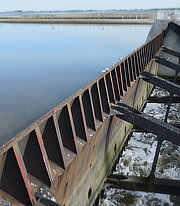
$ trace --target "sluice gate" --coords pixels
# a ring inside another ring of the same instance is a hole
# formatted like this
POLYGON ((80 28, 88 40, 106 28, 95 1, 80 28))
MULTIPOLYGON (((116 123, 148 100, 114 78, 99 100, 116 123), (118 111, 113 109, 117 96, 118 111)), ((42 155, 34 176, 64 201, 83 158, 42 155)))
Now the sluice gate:
MULTIPOLYGON (((113 114, 113 108, 124 110, 132 113, 143 119, 137 122, 144 121, 144 117, 141 111, 147 99, 153 88, 152 83, 160 81, 160 85, 169 88, 172 95, 168 97, 169 105, 175 98, 179 97, 179 85, 156 77, 158 66, 161 60, 166 64, 165 60, 159 59, 158 57, 162 49, 164 37, 168 31, 162 31, 162 32, 133 52, 106 72, 41 118, 35 122, 0 148, 0 201, 5 204, 18 205, 61 205, 65 206, 72 205, 93 205, 97 204, 98 197, 104 185, 105 181, 115 179, 114 176, 107 177, 115 166, 128 139, 134 124, 142 129, 141 127, 128 119, 130 113, 125 113, 125 115, 113 114), (121 120, 124 116, 126 121, 121 120)), ((160 124, 163 132, 170 132, 168 139, 169 140, 179 144, 179 129, 165 123, 161 123, 154 121, 157 128, 160 124)), ((180 184, 167 181, 163 184, 167 184, 174 188, 180 184)), ((154 170, 156 161, 152 170, 154 170)), ((144 182, 141 185, 147 182, 143 179, 144 182)), ((158 189, 163 191, 163 188, 158 189)))

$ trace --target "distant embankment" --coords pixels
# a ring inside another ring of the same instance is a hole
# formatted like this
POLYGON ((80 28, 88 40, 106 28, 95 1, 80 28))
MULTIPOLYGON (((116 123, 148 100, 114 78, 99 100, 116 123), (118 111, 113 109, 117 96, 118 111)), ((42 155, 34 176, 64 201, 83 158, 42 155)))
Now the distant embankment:
POLYGON ((0 18, 0 23, 51 23, 56 24, 54 23, 61 24, 90 24, 152 24, 158 15, 155 13, 139 13, 141 14, 135 13, 118 14, 112 13, 114 14, 106 13, 94 13, 92 14, 72 14, 52 15, 44 15, 46 16, 40 15, 33 16, 19 17, 10 17, 0 18))

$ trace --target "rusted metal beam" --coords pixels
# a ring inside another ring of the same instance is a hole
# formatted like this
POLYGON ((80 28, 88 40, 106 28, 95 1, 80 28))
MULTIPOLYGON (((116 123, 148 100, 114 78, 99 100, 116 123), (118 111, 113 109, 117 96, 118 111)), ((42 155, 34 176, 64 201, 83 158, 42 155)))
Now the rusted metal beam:
POLYGON ((168 27, 164 30, 163 35, 163 37, 165 37, 169 31, 170 30, 171 30, 177 34, 178 35, 180 35, 180 26, 172 22, 171 21, 168 25, 168 27))
POLYGON ((161 121, 151 116, 141 112, 123 103, 119 103, 116 105, 112 105, 112 109, 113 109, 118 112, 116 115, 117 117, 122 119, 131 123, 137 127, 146 131, 149 132, 156 134, 160 140, 167 140, 175 144, 180 145, 180 129, 176 128, 169 124, 161 121))
POLYGON ((164 89, 169 92, 173 94, 175 94, 179 96, 180 96, 180 86, 170 81, 164 79, 160 77, 157 77, 152 74, 148 72, 143 71, 142 73, 141 71, 141 78, 145 81, 161 88, 164 89))
POLYGON ((175 195, 180 195, 180 180, 163 179, 157 178, 150 180, 146 177, 142 177, 128 176, 126 177, 121 175, 115 174, 111 174, 107 179, 105 185, 105 187, 112 187, 122 189, 137 191, 149 192, 166 194, 175 195))
POLYGON ((157 56, 154 57, 155 62, 156 62, 173 70, 177 72, 177 73, 180 72, 180 65, 178 64, 176 64, 172 62, 168 61, 164 58, 157 56))
POLYGON ((180 53, 176 51, 169 48, 163 46, 162 48, 162 52, 168 53, 169 54, 180 59, 180 53))
MULTIPOLYGON (((168 103, 170 98, 170 96, 157 97, 153 96, 155 97, 150 97, 147 99, 147 103, 168 103)), ((180 97, 176 96, 173 96, 172 101, 171 99, 171 103, 180 103, 180 97)))
POLYGON ((41 196, 37 194, 36 193, 36 197, 38 204, 38 206, 63 206, 53 201, 52 200, 45 197, 41 196))

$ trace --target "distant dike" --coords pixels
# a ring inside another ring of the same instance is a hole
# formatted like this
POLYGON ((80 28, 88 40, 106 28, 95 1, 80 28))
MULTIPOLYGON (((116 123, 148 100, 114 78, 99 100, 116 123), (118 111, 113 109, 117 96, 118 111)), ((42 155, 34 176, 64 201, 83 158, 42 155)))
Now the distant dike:
POLYGON ((157 17, 157 13, 156 12, 142 13, 137 13, 131 12, 133 13, 85 13, 87 14, 82 13, 66 14, 46 15, 35 15, 31 16, 13 17, 0 17, 0 23, 28 23, 43 24, 41 23, 48 24, 153 24, 153 23, 157 17))

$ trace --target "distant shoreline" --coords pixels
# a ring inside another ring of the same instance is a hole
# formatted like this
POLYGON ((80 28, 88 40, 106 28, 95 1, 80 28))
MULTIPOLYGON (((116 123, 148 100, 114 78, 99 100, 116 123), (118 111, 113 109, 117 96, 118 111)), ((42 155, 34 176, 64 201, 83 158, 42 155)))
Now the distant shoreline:
POLYGON ((71 14, 51 15, 40 15, 21 17, 0 17, 0 23, 32 23, 39 24, 37 23, 52 24, 152 24, 155 20, 157 16, 156 14, 150 13, 128 13, 130 14, 124 13, 120 14, 118 13, 114 14, 95 13, 91 14, 71 14))
POLYGON ((140 19, 135 20, 125 19, 121 20, 117 19, 4 19, 0 18, 0 23, 7 23, 28 24, 153 24, 154 20, 138 20, 140 19))

